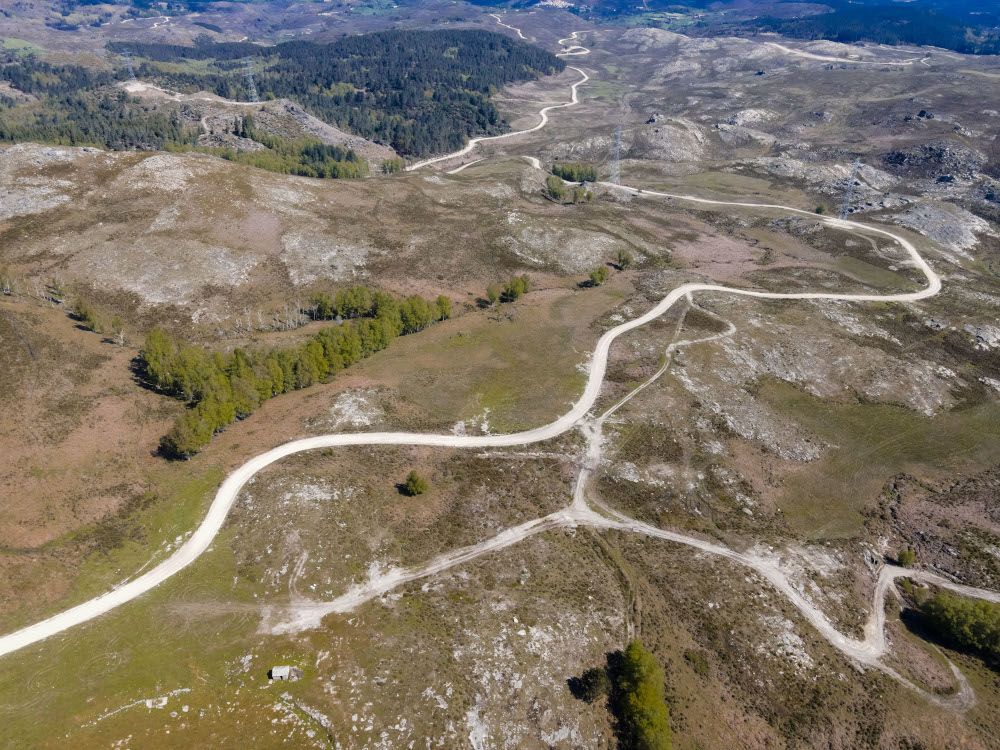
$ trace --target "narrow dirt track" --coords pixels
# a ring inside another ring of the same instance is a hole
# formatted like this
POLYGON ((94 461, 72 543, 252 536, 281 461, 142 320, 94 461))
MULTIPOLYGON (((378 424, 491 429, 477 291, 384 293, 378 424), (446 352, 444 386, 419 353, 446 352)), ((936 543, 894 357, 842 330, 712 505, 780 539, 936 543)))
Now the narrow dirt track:
MULTIPOLYGON (((567 508, 506 530, 488 540, 442 554, 421 565, 406 569, 396 568, 355 587, 330 602, 297 602, 272 632, 293 632, 319 625, 323 615, 350 610, 404 583, 434 574, 504 548, 542 532, 565 527, 588 526, 600 529, 613 529, 658 538, 719 556, 755 570, 792 604, 829 643, 856 662, 881 669, 934 702, 961 711, 975 704, 975 696, 955 667, 958 692, 948 699, 928 694, 882 663, 886 651, 884 598, 897 577, 906 576, 945 587, 969 596, 1000 602, 1000 593, 957 584, 928 572, 884 565, 873 593, 872 610, 862 641, 840 633, 823 612, 803 597, 773 561, 671 531, 660 529, 601 506, 597 510, 586 501, 586 481, 601 461, 602 424, 617 409, 668 371, 673 352, 679 347, 708 342, 736 332, 731 322, 727 332, 697 340, 672 342, 667 348, 665 362, 659 371, 599 417, 588 415, 600 395, 611 345, 618 337, 657 318, 683 299, 693 304, 693 293, 710 292, 748 296, 763 299, 915 302, 938 294, 942 281, 910 241, 886 229, 780 205, 716 200, 602 183, 608 189, 626 191, 638 197, 675 199, 710 206, 774 210, 810 216, 830 227, 886 236, 897 242, 928 282, 922 290, 896 294, 776 293, 691 282, 676 288, 644 315, 610 329, 597 341, 584 391, 570 411, 550 424, 523 432, 504 435, 468 436, 395 432, 332 434, 289 442, 255 457, 228 476, 219 489, 206 516, 192 536, 171 557, 139 577, 93 599, 33 625, 0 637, 0 657, 97 617, 145 593, 191 564, 210 546, 243 486, 261 469, 289 455, 313 449, 362 445, 419 445, 461 448, 520 446, 550 439, 578 427, 589 443, 575 486, 573 500, 567 508)), ((546 111, 578 104, 577 87, 589 80, 585 72, 574 67, 584 78, 571 86, 571 101, 541 109, 542 121, 534 128, 493 138, 509 138, 540 129, 547 121, 546 111)), ((462 156, 487 138, 474 139, 462 150, 413 165, 410 170, 462 156)), ((536 168, 542 168, 536 157, 524 157, 536 168)))
POLYGON ((913 59, 897 61, 866 60, 820 55, 803 50, 791 48, 775 42, 764 42, 765 45, 769 46, 789 55, 818 61, 829 62, 835 62, 847 64, 907 66, 912 65, 918 61, 913 59))

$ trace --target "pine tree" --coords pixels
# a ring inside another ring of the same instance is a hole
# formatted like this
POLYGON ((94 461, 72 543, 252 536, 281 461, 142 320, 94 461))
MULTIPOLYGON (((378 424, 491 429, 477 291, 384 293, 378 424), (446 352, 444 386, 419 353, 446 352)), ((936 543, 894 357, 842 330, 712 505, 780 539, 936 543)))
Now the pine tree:
POLYGON ((423 479, 413 470, 408 475, 403 486, 405 493, 411 497, 422 494, 428 490, 428 483, 423 479))

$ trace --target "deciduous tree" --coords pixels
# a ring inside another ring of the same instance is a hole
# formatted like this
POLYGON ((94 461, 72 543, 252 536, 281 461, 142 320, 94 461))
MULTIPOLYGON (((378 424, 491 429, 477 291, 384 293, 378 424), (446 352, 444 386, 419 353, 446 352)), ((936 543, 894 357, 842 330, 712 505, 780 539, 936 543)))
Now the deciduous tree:
POLYGON ((562 202, 565 198, 566 194, 565 183, 561 178, 555 175, 549 175, 546 179, 546 193, 553 201, 562 202))
POLYGON ((632 640, 623 652, 616 687, 619 716, 628 747, 638 750, 670 750, 672 745, 668 706, 665 701, 664 672, 651 653, 637 640, 632 640))
POLYGON ((607 279, 609 274, 607 266, 603 265, 603 264, 590 272, 589 277, 591 285, 596 286, 602 285, 607 279))
POLYGON ((446 320, 450 318, 452 313, 452 303, 450 298, 444 295, 437 296, 435 303, 435 309, 438 320, 446 320))

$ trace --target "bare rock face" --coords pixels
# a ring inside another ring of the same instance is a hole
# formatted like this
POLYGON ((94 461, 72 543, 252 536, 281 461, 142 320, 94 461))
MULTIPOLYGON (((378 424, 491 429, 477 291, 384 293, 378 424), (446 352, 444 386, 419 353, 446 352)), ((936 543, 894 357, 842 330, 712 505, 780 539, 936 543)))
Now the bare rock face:
POLYGON ((962 144, 946 140, 940 140, 908 149, 888 152, 882 159, 887 170, 899 174, 906 173, 911 179, 915 174, 927 177, 937 177, 945 175, 972 177, 982 169, 987 159, 979 152, 962 144))
POLYGON ((0 222, 13 217, 42 213, 69 201, 72 183, 64 179, 56 179, 40 176, 36 171, 71 162, 75 158, 84 157, 92 161, 97 153, 94 149, 74 149, 33 144, 18 144, 0 150, 0 222))
POLYGON ((985 220, 958 206, 948 203, 925 203, 909 207, 902 213, 890 217, 894 222, 915 230, 937 242, 942 248, 962 257, 971 258, 969 251, 977 245, 980 235, 994 236, 997 234, 985 220))
POLYGON ((239 151, 249 152, 266 150, 266 146, 251 139, 238 136, 228 133, 224 134, 202 134, 198 139, 198 145, 201 146, 215 148, 227 148, 239 151))
POLYGON ((373 163, 396 157, 396 152, 391 148, 345 132, 316 118, 291 101, 283 99, 275 102, 267 108, 272 111, 279 112, 291 118, 307 133, 329 145, 337 145, 352 149, 361 156, 373 163))

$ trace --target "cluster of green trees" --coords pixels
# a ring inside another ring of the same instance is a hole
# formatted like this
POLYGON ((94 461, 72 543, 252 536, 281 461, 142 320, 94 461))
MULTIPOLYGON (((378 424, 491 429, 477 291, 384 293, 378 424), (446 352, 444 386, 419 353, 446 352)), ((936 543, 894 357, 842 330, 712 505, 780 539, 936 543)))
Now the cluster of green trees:
POLYGON ((572 194, 569 193, 563 179, 555 174, 547 176, 545 194, 554 201, 561 203, 566 201, 567 197, 574 203, 590 202, 593 198, 593 192, 587 190, 581 185, 574 188, 572 194))
POLYGON ((566 190, 564 181, 559 177, 555 175, 549 175, 546 179, 546 192, 548 196, 555 201, 562 202, 566 196, 566 190))
POLYGON ((395 158, 384 160, 381 167, 383 174, 394 174, 401 173, 404 168, 403 160, 399 157, 395 158))
POLYGON ((256 83, 262 98, 286 97, 296 101, 322 120, 361 136, 393 147, 397 152, 416 156, 459 149, 470 135, 503 133, 508 125, 489 98, 505 84, 563 71, 565 63, 550 53, 494 32, 474 30, 447 30, 425 31, 393 30, 346 37, 328 44, 295 40, 268 47, 247 43, 204 43, 193 46, 112 42, 108 48, 118 53, 127 46, 135 56, 151 61, 140 64, 138 76, 162 79, 176 89, 207 89, 227 98, 247 98, 241 58, 255 57, 256 83), (177 63, 187 60, 209 60, 212 72, 177 73, 177 66, 159 68, 155 62, 177 63))
POLYGON ((0 97, 0 142, 20 142, 31 141, 73 146, 96 146, 117 150, 158 150, 170 145, 193 148, 199 134, 198 128, 187 127, 176 115, 151 109, 124 92, 64 91, 62 75, 72 82, 88 81, 97 86, 106 74, 93 74, 80 67, 84 73, 78 76, 75 69, 80 66, 55 66, 37 62, 32 55, 20 61, 0 66, 0 79, 39 98, 37 102, 18 102, 9 97, 0 97), (26 80, 21 76, 30 73, 26 80))
POLYGON ((212 152, 224 158, 278 173, 320 178, 360 178, 368 175, 368 164, 351 149, 340 146, 324 144, 309 138, 289 140, 263 132, 256 127, 252 113, 234 121, 233 133, 266 146, 266 150, 198 149, 212 152))
POLYGON ((615 680, 616 701, 618 705, 617 712, 625 745, 636 750, 669 750, 672 745, 669 717, 669 709, 666 703, 664 685, 665 680, 664 671, 655 658, 639 640, 632 640, 624 650, 615 680))
POLYGON ((486 297, 490 305, 495 305, 498 301, 506 303, 514 302, 522 296, 530 291, 531 285, 530 275, 524 274, 523 275, 512 277, 506 281, 501 285, 494 283, 487 286, 486 293, 486 297))
MULTIPOLYGON (((264 99, 288 96, 328 123, 392 147, 400 153, 418 155, 459 149, 471 135, 492 135, 504 132, 508 125, 490 99, 503 85, 561 71, 566 64, 550 53, 493 32, 469 30, 440 31, 390 31, 346 37, 331 44, 295 41, 267 47, 248 43, 211 43, 205 39, 193 46, 159 44, 111 43, 110 50, 120 52, 127 47, 142 60, 136 74, 185 90, 206 89, 228 98, 246 98, 242 57, 257 58, 257 84, 264 99), (158 67, 156 61, 182 64, 187 60, 209 60, 209 72, 178 72, 178 65, 158 67)), ((173 150, 195 147, 200 130, 185 125, 175 113, 165 113, 121 92, 110 92, 116 76, 77 65, 54 65, 29 55, 7 59, 0 67, 0 80, 39 99, 35 102, 18 102, 10 97, 0 97, 0 141, 17 142, 30 140, 68 145, 92 145, 115 149, 173 150)), ((321 177, 354 177, 368 168, 364 161, 307 154, 297 142, 252 153, 221 151, 219 155, 273 171, 303 173, 321 177)), ((387 160, 386 168, 397 169, 395 160, 387 160)))
MULTIPOLYGON (((109 334, 115 343, 123 346, 126 342, 125 327, 122 319, 116 315, 110 319, 95 308, 83 297, 76 297, 70 309, 71 315, 87 329, 98 334, 109 334)), ((60 300, 65 294, 65 290, 57 280, 53 279, 50 298, 56 301, 60 300)))
POLYGON ((402 303, 387 292, 371 292, 371 306, 366 314, 342 325, 323 329, 298 346, 265 352, 237 349, 228 355, 179 342, 161 329, 155 329, 148 334, 139 356, 142 372, 153 387, 190 403, 191 408, 178 419, 160 443, 165 455, 177 458, 189 457, 206 445, 216 432, 238 419, 248 416, 269 398, 331 379, 340 370, 387 347, 395 337, 418 330, 431 322, 431 317, 420 312, 431 308, 425 299, 420 306, 412 296, 402 303))
POLYGON ((450 298, 440 294, 432 304, 419 295, 413 295, 400 302, 390 294, 364 286, 360 285, 341 290, 332 295, 324 291, 314 293, 310 299, 311 315, 315 320, 327 320, 339 317, 345 319, 379 316, 380 312, 393 304, 398 311, 402 326, 402 333, 412 333, 425 327, 435 320, 445 320, 451 317, 452 307, 450 298))
POLYGON ((595 166, 577 162, 573 163, 553 163, 552 174, 566 180, 574 182, 597 182, 597 170, 595 166))
POLYGON ((942 638, 958 647, 976 651, 995 664, 1000 664, 1000 604, 959 597, 946 592, 941 592, 920 604, 920 610, 925 620, 942 638))
POLYGON ((251 114, 234 122, 233 133, 265 145, 267 150, 249 151, 196 147, 200 129, 185 125, 176 114, 159 111, 122 91, 112 92, 107 88, 114 80, 106 73, 95 73, 81 66, 48 64, 30 56, 0 68, 0 78, 16 88, 39 98, 39 103, 21 104, 8 97, 0 97, 0 142, 36 141, 75 146, 91 145, 116 150, 156 150, 183 151, 195 149, 274 172, 312 177, 343 178, 368 176, 368 164, 350 149, 323 144, 313 139, 288 140, 262 132, 255 125, 251 114))

